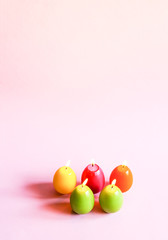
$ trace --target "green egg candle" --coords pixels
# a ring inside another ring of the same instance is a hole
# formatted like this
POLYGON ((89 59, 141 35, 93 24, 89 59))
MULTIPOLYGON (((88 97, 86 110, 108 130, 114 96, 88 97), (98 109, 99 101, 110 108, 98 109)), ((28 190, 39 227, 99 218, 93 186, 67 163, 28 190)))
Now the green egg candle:
POLYGON ((111 184, 105 187, 101 192, 99 196, 99 202, 101 206, 101 207, 105 212, 109 213, 113 213, 119 211, 122 206, 123 202, 123 195, 120 189, 116 186, 115 187, 116 179, 114 179, 111 184))
POLYGON ((94 195, 92 191, 86 184, 88 180, 87 178, 82 184, 77 186, 72 193, 70 197, 70 203, 73 211, 78 214, 84 214, 88 213, 93 209, 94 205, 94 195))

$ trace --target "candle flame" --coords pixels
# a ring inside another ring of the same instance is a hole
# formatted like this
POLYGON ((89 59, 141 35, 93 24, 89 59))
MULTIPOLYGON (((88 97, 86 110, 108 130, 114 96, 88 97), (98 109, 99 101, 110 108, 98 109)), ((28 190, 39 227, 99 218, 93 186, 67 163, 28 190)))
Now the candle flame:
POLYGON ((69 160, 68 160, 65 166, 68 167, 69 167, 71 161, 69 160))
POLYGON ((116 179, 114 179, 111 184, 111 185, 115 185, 116 183, 116 179))
POLYGON ((127 166, 127 161, 125 159, 122 164, 123 167, 127 166))
POLYGON ((88 181, 88 178, 86 178, 82 184, 82 185, 86 185, 88 181))
POLYGON ((92 166, 96 165, 95 164, 95 159, 93 158, 92 157, 91 162, 92 166))

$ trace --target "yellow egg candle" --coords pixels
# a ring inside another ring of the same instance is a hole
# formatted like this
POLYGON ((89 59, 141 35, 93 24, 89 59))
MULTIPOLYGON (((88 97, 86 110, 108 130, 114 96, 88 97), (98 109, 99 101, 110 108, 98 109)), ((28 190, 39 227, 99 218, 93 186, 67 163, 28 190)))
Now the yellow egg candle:
POLYGON ((69 167, 70 161, 68 161, 66 165, 60 168, 56 171, 54 176, 53 179, 53 184, 56 191, 62 194, 67 194, 71 193, 74 189, 76 185, 76 175, 74 171, 69 167))

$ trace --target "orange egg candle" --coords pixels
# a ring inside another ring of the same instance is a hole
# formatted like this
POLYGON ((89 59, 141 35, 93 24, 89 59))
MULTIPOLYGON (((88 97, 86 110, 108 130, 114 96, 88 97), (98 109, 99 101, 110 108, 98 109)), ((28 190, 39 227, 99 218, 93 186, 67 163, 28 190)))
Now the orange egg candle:
POLYGON ((123 192, 124 192, 128 191, 131 187, 133 183, 133 176, 131 170, 127 167, 125 163, 122 165, 120 165, 115 168, 111 173, 110 178, 110 184, 115 178, 116 180, 116 186, 123 192))
POLYGON ((69 160, 65 167, 64 166, 60 168, 56 171, 54 176, 53 179, 53 183, 55 190, 59 193, 63 194, 67 194, 71 193, 74 189, 76 185, 76 175, 74 171, 69 167, 70 162, 69 160))

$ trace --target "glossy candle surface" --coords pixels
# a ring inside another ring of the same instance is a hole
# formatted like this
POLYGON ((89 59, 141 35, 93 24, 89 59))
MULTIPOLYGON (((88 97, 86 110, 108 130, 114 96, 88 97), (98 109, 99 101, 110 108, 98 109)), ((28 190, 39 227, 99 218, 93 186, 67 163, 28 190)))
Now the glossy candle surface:
POLYGON ((91 188, 90 189, 94 192, 92 193, 97 193, 101 191, 103 188, 105 184, 105 179, 104 174, 101 168, 96 164, 89 164, 84 170, 82 174, 81 181, 83 182, 87 177, 88 179, 87 186, 91 188))
POLYGON ((116 186, 118 186, 122 192, 125 192, 129 190, 133 183, 133 176, 131 171, 127 166, 123 165, 119 165, 119 166, 115 168, 112 172, 110 176, 110 183, 114 180, 112 179, 116 179, 116 186))
POLYGON ((66 194, 71 193, 74 189, 76 185, 76 175, 72 169, 69 167, 66 166, 59 168, 56 172, 53 179, 53 184, 56 191, 62 194, 66 194))
POLYGON ((101 207, 104 211, 108 213, 112 213, 116 212, 122 207, 123 201, 123 196, 121 191, 117 186, 113 185, 107 185, 101 192, 99 198, 99 200, 101 207))
POLYGON ((80 185, 76 187, 72 193, 70 199, 70 203, 73 211, 79 214, 85 214, 89 212, 93 209, 94 205, 94 197, 93 193, 89 187, 85 185, 80 185))

